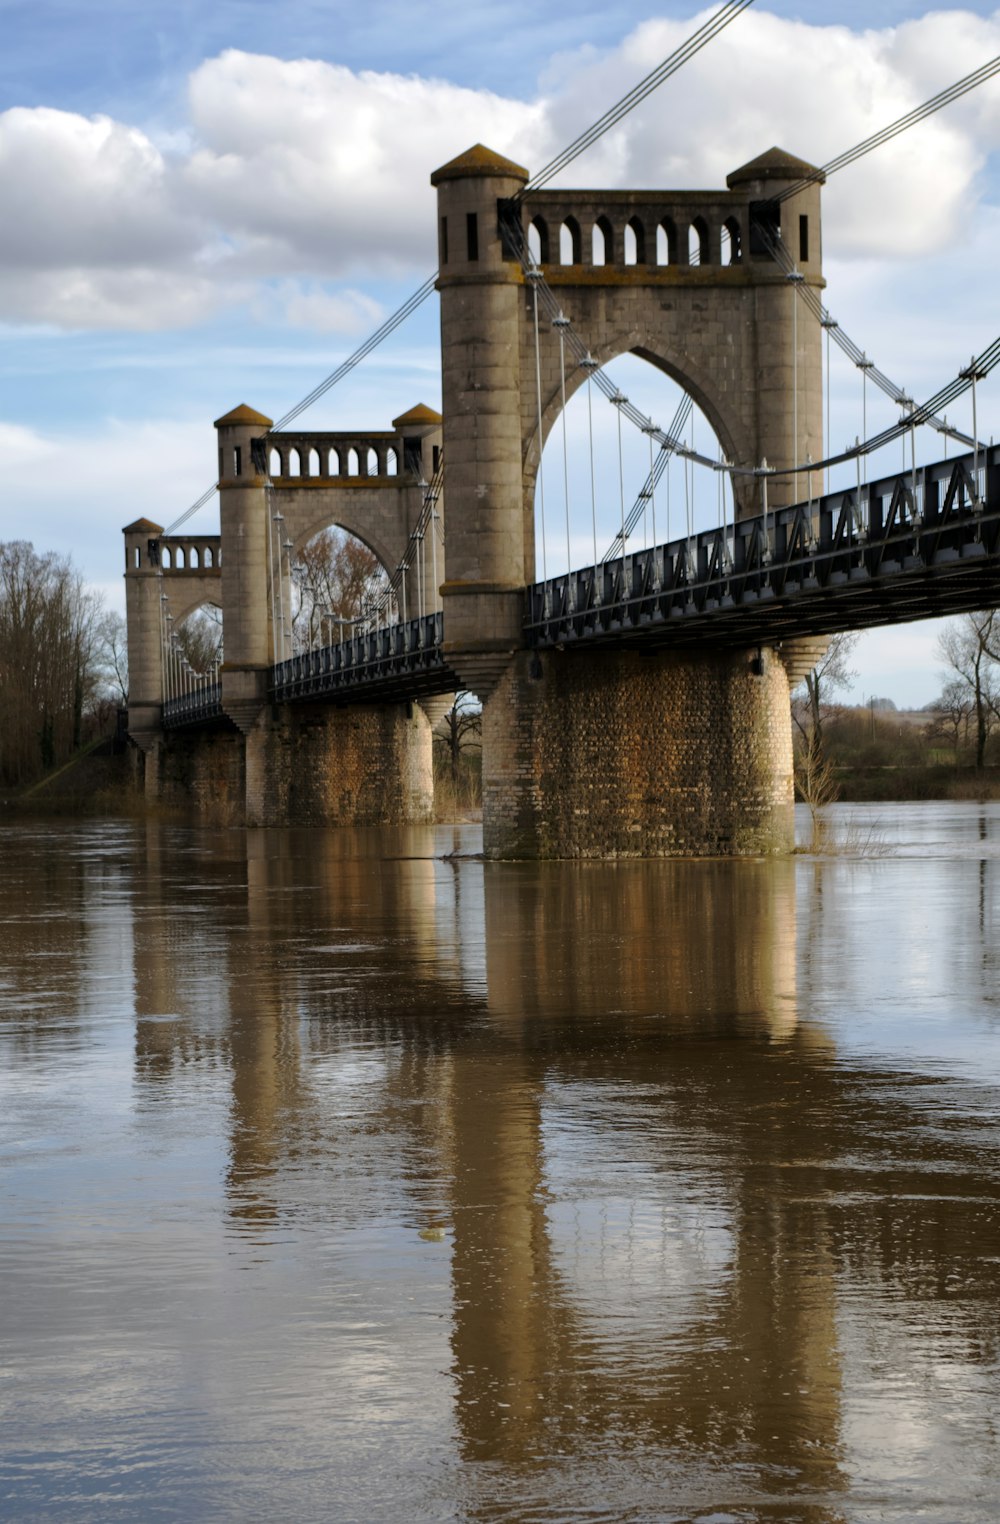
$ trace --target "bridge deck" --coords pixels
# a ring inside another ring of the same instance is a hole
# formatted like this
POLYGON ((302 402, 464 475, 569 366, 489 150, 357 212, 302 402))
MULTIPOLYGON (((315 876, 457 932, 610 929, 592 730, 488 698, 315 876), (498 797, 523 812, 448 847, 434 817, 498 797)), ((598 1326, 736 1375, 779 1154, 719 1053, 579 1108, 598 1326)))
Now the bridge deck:
POLYGON ((935 617, 1000 603, 1000 449, 981 452, 977 484, 971 455, 879 481, 686 538, 529 587, 526 632, 529 644, 542 647, 580 641, 703 642, 739 646, 935 617))
MULTIPOLYGON (((460 686, 456 674, 447 666, 442 656, 443 618, 441 612, 355 636, 338 644, 300 653, 270 669, 269 697, 274 703, 322 701, 337 703, 391 702, 413 700, 454 691, 460 686)), ((168 729, 225 719, 220 683, 203 684, 163 705, 163 723, 168 729)))
MULTIPOLYGON (((977 471, 971 454, 843 491, 540 582, 526 589, 525 641, 533 647, 582 647, 597 642, 751 645, 947 615, 1000 603, 1000 446, 981 451, 977 471)), ((444 620, 440 612, 292 657, 271 670, 270 696, 273 702, 393 702, 455 691, 461 682, 442 656, 444 620)), ((163 705, 164 726, 203 724, 224 718, 219 684, 207 684, 163 705)))

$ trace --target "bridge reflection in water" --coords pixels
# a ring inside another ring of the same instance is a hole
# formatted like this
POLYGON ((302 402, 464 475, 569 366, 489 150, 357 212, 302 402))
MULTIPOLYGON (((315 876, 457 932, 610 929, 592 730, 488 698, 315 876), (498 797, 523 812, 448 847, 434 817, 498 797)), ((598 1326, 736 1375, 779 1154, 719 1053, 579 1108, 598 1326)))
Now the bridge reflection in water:
MULTIPOLYGON (((972 1405, 962 1420, 977 1430, 995 1342, 997 1290, 982 1269, 996 1249, 995 1183, 987 1212, 964 1208, 983 1188, 968 1140, 929 1125, 911 1077, 839 1057, 833 1038, 800 1008, 796 971, 821 963, 842 882, 840 864, 684 862, 519 866, 430 857, 428 832, 392 833, 336 834, 256 833, 222 871, 226 906, 170 940, 168 914, 136 942, 136 1087, 148 1104, 194 1069, 229 1073, 227 1219, 253 1259, 280 1260, 301 1234, 327 1236, 321 1283, 302 1290, 332 1341, 319 1364, 375 1424, 385 1401, 437 1411, 431 1451, 451 1428, 465 1469, 457 1486, 463 1518, 618 1517, 642 1507, 785 1504, 799 1520, 846 1520, 858 1476, 886 1480, 857 1428, 866 1405, 875 1426, 916 1424, 928 1455, 955 1461, 955 1438, 924 1389, 880 1402, 865 1383, 889 1348, 894 1383, 920 1387, 943 1362, 972 1405), (336 1355, 338 1282, 347 1277, 360 1323, 349 1368, 336 1355), (954 1273, 965 1281, 961 1319, 936 1302, 954 1273), (797 894, 805 913, 806 945, 797 948, 797 894)), ((155 829, 147 853, 147 895, 174 897, 155 829)))
POLYGON ((382 833, 197 833, 156 826, 7 827, 0 895, 5 955, 0 997, 0 1144, 4 1170, 0 1318, 9 1391, 0 1484, 11 1517, 96 1516, 113 1489, 125 1516, 326 1518, 399 1519, 786 1517, 824 1524, 867 1517, 989 1520, 996 1492, 1000 1044, 995 1021, 1000 903, 1000 808, 937 807, 913 859, 510 865, 443 855, 477 840, 468 828, 382 833))

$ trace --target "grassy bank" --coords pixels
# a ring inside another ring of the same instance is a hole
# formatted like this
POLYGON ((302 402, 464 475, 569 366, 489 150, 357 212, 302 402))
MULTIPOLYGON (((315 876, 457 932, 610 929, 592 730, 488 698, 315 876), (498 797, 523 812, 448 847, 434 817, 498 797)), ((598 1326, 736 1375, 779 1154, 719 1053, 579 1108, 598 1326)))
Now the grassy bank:
POLYGON ((974 767, 945 764, 856 767, 839 766, 832 769, 839 799, 845 802, 899 802, 925 800, 987 800, 1000 799, 1000 768, 993 766, 977 771, 974 767))
POLYGON ((56 814, 72 816, 133 813, 142 809, 142 799, 135 789, 128 750, 113 736, 102 736, 80 749, 73 757, 26 788, 0 795, 0 810, 10 813, 56 814))

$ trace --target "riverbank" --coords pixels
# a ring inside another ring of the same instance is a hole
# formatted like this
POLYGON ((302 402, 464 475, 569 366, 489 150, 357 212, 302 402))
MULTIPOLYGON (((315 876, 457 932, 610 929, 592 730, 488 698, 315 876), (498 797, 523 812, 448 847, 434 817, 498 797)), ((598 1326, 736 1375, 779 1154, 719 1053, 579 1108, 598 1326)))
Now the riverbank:
MULTIPOLYGON (((130 747, 116 736, 105 736, 82 749, 75 757, 26 789, 0 796, 0 811, 76 815, 147 813, 147 805, 137 789, 130 747)), ((991 766, 979 771, 971 766, 938 764, 834 768, 838 800, 847 803, 904 803, 910 801, 1000 800, 1000 767, 991 766)), ((437 822, 475 821, 481 818, 478 778, 469 768, 455 785, 446 771, 435 783, 437 822)))
POLYGON ((0 811, 7 813, 40 813, 70 816, 132 813, 142 808, 143 801, 136 790, 129 746, 115 735, 98 738, 83 748, 65 763, 26 788, 0 795, 0 811))
POLYGON ((993 766, 978 770, 971 766, 957 766, 949 764, 862 767, 834 767, 833 772, 839 800, 849 803, 880 803, 934 800, 1000 800, 1000 768, 993 766))

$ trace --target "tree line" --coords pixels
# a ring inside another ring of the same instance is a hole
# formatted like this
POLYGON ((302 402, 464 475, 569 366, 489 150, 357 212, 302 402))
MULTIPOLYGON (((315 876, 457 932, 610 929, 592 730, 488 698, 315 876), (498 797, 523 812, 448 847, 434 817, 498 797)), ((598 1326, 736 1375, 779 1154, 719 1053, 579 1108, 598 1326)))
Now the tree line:
POLYGON ((107 614, 99 594, 87 588, 69 560, 52 552, 38 552, 27 540, 0 542, 0 784, 11 788, 27 785, 78 750, 99 710, 113 703, 113 666, 109 654, 109 641, 124 651, 121 616, 107 614))
POLYGON ((980 773, 1000 763, 1000 610, 987 609, 952 617, 941 627, 936 641, 944 681, 941 692, 919 715, 899 716, 892 700, 872 698, 862 706, 844 706, 835 698, 858 674, 850 667, 857 634, 834 635, 826 654, 793 697, 799 791, 805 800, 826 802, 836 794, 834 770, 966 767, 980 773))

